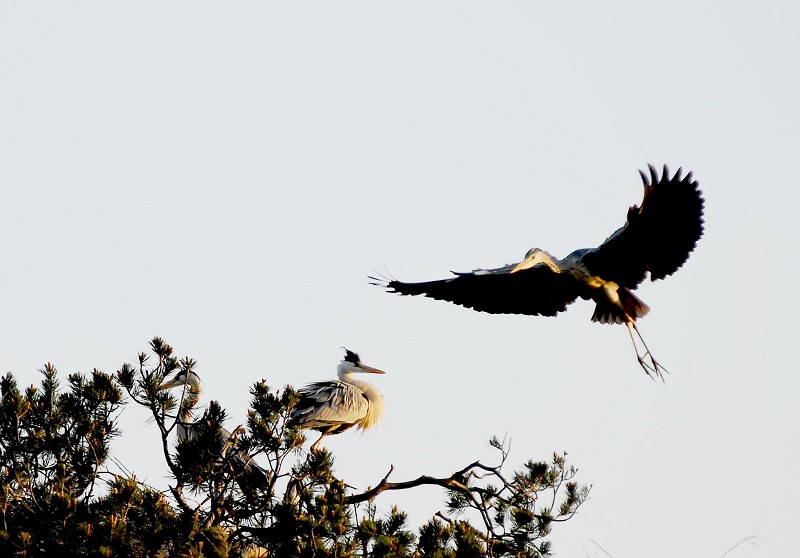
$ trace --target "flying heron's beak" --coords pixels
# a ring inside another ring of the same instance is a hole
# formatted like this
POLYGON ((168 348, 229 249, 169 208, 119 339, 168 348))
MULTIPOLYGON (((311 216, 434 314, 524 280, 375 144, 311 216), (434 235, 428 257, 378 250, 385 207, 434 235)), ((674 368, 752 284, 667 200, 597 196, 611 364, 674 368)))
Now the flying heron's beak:
POLYGON ((379 369, 368 366, 361 364, 359 364, 359 368, 361 372, 377 374, 385 374, 385 372, 379 369))

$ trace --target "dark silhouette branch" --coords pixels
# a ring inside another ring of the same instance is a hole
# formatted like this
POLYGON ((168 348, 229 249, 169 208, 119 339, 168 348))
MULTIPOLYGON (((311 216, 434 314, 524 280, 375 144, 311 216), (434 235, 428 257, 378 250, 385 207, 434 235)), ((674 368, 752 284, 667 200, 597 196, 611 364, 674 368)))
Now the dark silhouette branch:
POLYGON ((388 478, 394 470, 393 465, 386 476, 380 481, 378 485, 362 493, 348 496, 345 499, 345 504, 355 504, 371 500, 384 491, 399 490, 403 490, 425 485, 436 485, 447 489, 456 490, 465 493, 470 493, 470 488, 462 483, 463 475, 462 471, 457 472, 448 477, 440 478, 424 475, 410 481, 396 482, 388 482, 388 478))
POLYGON ((373 499, 382 492, 394 490, 403 490, 425 485, 435 485, 464 494, 472 503, 471 507, 478 511, 488 532, 496 536, 492 521, 489 516, 486 504, 481 493, 486 491, 481 487, 469 487, 467 483, 473 474, 473 470, 477 468, 497 474, 495 469, 484 465, 477 461, 445 478, 440 478, 424 475, 410 481, 396 482, 389 482, 388 479, 394 469, 393 465, 378 485, 362 493, 349 496, 345 498, 345 505, 356 504, 373 499), (481 494, 481 501, 476 498, 475 493, 481 494))

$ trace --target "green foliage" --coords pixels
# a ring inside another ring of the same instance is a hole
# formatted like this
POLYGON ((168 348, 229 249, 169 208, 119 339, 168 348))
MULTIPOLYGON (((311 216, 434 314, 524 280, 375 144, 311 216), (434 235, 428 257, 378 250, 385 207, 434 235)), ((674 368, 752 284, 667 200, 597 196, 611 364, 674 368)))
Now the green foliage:
POLYGON ((191 358, 177 359, 172 348, 158 337, 151 342, 152 357, 142 353, 137 366, 123 365, 114 378, 94 370, 89 379, 77 374, 69 376, 68 390, 60 391, 54 367, 46 366, 41 388, 30 387, 22 394, 11 374, 2 379, 2 407, 0 411, 0 476, 3 488, 0 504, 0 556, 159 556, 382 557, 419 557, 548 556, 552 552, 546 538, 555 523, 568 520, 588 497, 588 489, 573 482, 576 471, 557 453, 549 462, 528 462, 508 477, 502 473, 509 447, 494 438, 490 443, 500 455, 499 465, 487 466, 477 461, 443 478, 424 476, 407 482, 389 482, 391 471, 370 490, 355 492, 335 475, 333 456, 326 451, 304 452, 304 435, 288 423, 299 397, 289 385, 277 392, 262 382, 253 385, 246 427, 229 434, 221 429, 227 414, 213 401, 188 426, 177 419, 193 409, 197 399, 158 390, 166 376, 182 371, 188 374, 197 365, 191 358), (118 435, 114 421, 122 400, 122 390, 151 416, 159 432, 152 449, 159 448, 174 478, 166 493, 141 485, 134 477, 110 474, 105 467, 112 438, 118 435), (448 494, 445 508, 416 531, 408 527, 406 514, 394 507, 380 514, 375 502, 382 492, 411 489, 426 484, 441 486, 448 494), (176 444, 175 433, 182 428, 191 434, 176 444))
POLYGON ((108 458, 110 440, 118 434, 114 420, 121 403, 121 391, 110 376, 94 370, 89 379, 77 374, 69 375, 67 391, 60 391, 55 367, 49 364, 41 371, 44 377, 40 387, 30 386, 22 393, 11 373, 0 380, 0 481, 3 489, 0 495, 0 556, 49 556, 66 555, 103 556, 129 556, 152 555, 163 546, 165 528, 169 525, 172 509, 161 493, 140 487, 133 478, 110 477, 108 481, 101 481, 102 467, 108 458), (98 484, 102 484, 104 493, 101 497, 92 496, 98 484))
POLYGON ((362 520, 356 530, 356 535, 364 553, 377 558, 401 558, 413 555, 413 547, 417 537, 406 529, 407 515, 393 506, 385 519, 376 518, 376 507, 371 503, 368 507, 368 517, 362 520))

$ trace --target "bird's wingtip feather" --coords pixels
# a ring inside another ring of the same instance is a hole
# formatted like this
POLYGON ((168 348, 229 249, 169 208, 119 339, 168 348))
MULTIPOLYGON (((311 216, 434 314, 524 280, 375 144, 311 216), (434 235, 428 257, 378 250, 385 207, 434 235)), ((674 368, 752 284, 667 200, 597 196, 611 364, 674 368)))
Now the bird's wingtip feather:
POLYGON ((639 173, 642 179, 644 186, 649 186, 648 178, 646 174, 640 169, 639 168, 639 173))
POLYGON ((369 275, 366 277, 370 280, 368 284, 384 288, 389 288, 390 284, 396 280, 388 271, 384 274, 376 270, 373 275, 369 275))
POLYGON ((652 183, 653 184, 659 183, 658 182, 658 174, 657 170, 654 165, 648 163, 648 167, 651 175, 652 183))

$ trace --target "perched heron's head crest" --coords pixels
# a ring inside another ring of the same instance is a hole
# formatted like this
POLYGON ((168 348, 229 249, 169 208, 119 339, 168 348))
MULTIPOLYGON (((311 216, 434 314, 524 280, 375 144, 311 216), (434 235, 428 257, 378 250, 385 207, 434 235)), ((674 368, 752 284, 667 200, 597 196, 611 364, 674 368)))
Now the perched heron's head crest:
POLYGON ((342 347, 345 351, 345 355, 344 360, 355 365, 358 365, 360 361, 358 354, 344 347, 342 347))

